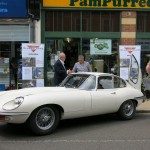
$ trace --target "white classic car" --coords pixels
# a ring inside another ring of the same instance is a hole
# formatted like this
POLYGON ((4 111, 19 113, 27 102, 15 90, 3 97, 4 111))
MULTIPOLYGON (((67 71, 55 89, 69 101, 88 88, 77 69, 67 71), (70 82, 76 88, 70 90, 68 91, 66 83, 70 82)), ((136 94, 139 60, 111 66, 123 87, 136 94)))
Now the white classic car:
MULTIPOLYGON (((104 73, 88 72, 90 73, 74 73, 67 76, 65 80, 61 83, 59 87, 40 87, 28 88, 17 90, 12 90, 8 91, 0 92, 0 121, 16 124, 20 123, 26 123, 35 134, 40 135, 44 135, 52 133, 56 129, 58 125, 60 120, 68 119, 104 114, 113 113, 117 113, 120 118, 126 120, 132 119, 134 116, 136 111, 136 107, 143 102, 144 102, 145 98, 139 87, 139 89, 135 88, 135 87, 119 77, 112 74, 104 73)), ((137 77, 132 83, 137 86, 138 81, 137 77), (136 81, 136 84, 133 83, 136 81)))

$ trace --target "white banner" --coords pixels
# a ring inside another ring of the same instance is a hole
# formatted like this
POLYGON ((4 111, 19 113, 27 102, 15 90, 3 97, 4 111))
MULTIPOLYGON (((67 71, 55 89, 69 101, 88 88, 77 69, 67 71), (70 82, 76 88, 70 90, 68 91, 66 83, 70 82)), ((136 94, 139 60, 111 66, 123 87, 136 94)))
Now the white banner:
POLYGON ((44 44, 25 43, 22 43, 22 87, 29 87, 44 86, 44 44))
POLYGON ((126 80, 128 80, 129 76, 129 68, 131 61, 131 56, 134 56, 136 59, 138 63, 139 68, 140 67, 140 63, 141 59, 140 61, 141 53, 141 46, 139 45, 120 45, 119 47, 120 63, 120 77, 121 77, 126 80))

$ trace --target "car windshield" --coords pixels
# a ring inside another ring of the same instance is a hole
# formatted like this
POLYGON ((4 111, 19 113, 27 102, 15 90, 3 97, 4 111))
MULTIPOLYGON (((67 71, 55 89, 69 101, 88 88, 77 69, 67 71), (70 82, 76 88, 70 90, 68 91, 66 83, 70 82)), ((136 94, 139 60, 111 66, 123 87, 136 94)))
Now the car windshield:
POLYGON ((92 75, 78 74, 72 74, 68 76, 67 77, 60 85, 60 87, 75 88, 84 89, 82 90, 94 89, 96 84, 96 77, 92 75))

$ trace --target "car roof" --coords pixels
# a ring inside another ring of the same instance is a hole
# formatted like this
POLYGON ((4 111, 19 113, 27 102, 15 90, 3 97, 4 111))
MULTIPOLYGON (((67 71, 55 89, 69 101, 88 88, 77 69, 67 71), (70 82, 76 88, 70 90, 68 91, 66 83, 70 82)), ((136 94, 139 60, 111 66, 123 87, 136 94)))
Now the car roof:
POLYGON ((77 73, 71 73, 74 74, 86 74, 98 76, 101 75, 115 75, 113 74, 100 72, 79 72, 77 73))

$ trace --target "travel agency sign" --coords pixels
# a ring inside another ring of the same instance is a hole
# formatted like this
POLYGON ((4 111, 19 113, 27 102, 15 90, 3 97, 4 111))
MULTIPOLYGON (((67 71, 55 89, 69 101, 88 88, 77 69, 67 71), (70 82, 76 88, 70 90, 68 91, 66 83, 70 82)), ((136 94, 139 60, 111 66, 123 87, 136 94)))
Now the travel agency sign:
POLYGON ((60 0, 62 1, 58 0, 43 0, 43 7, 63 7, 80 8, 84 7, 89 8, 87 7, 92 8, 107 8, 111 9, 111 8, 115 9, 114 8, 118 9, 123 8, 128 9, 133 8, 137 8, 135 9, 140 8, 145 9, 150 8, 150 0, 60 0))

